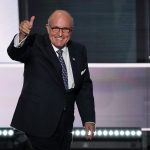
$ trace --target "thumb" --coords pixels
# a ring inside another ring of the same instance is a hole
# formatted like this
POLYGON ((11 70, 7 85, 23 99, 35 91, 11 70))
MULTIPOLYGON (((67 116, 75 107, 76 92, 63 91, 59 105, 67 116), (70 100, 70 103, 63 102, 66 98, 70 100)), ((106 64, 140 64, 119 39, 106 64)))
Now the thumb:
POLYGON ((34 20, 35 20, 35 16, 33 16, 30 18, 29 25, 30 23, 30 28, 34 27, 33 26, 34 20))

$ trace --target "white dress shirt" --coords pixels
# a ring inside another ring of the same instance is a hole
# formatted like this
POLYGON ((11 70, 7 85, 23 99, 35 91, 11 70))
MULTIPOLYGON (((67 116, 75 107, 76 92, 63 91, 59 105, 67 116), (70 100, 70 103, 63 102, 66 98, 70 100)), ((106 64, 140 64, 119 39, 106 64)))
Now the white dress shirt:
MULTIPOLYGON (((71 64, 69 54, 68 47, 65 46, 65 47, 61 49, 62 51, 63 50, 62 56, 63 56, 64 61, 66 65, 67 72, 68 76, 68 89, 74 88, 75 85, 73 75, 71 64)), ((59 49, 57 48, 52 44, 54 50, 58 58, 58 53, 56 51, 60 50, 59 49)))

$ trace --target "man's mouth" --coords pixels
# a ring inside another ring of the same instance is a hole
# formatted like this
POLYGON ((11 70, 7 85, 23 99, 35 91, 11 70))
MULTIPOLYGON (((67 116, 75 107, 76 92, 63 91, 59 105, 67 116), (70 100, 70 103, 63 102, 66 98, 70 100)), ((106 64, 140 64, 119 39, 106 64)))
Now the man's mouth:
POLYGON ((63 37, 56 37, 56 39, 61 41, 62 39, 63 41, 63 37))

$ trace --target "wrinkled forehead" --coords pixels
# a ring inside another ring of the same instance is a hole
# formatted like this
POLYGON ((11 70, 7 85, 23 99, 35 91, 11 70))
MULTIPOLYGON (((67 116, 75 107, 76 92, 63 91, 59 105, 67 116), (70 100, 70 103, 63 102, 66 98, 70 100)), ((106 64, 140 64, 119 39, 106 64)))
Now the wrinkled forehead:
POLYGON ((55 11, 48 19, 48 24, 53 25, 58 24, 62 25, 60 24, 65 24, 71 27, 73 27, 73 18, 72 17, 68 12, 64 11, 55 11))

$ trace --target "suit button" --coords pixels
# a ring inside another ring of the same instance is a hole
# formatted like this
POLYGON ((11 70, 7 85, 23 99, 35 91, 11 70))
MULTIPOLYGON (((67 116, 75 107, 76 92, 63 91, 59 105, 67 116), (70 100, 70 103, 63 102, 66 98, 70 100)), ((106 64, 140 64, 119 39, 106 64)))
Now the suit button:
POLYGON ((66 107, 64 107, 63 110, 66 111, 66 107))

